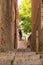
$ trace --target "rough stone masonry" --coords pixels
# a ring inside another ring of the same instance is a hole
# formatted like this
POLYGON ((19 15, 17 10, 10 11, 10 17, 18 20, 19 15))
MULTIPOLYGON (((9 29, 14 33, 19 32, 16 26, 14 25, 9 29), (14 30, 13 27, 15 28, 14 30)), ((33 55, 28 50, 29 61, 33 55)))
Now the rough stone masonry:
POLYGON ((9 0, 0 0, 0 14, 1 12, 0 19, 0 26, 1 24, 0 29, 0 45, 3 49, 6 48, 4 49, 9 49, 11 46, 11 41, 12 43, 11 38, 11 10, 9 0))
POLYGON ((0 0, 0 50, 5 51, 5 50, 13 50, 15 46, 17 46, 16 40, 17 40, 17 25, 16 24, 18 24, 17 21, 19 20, 17 19, 17 13, 19 13, 17 12, 17 8, 16 7, 18 6, 16 6, 17 4, 16 3, 17 0, 0 0), (16 8, 16 9, 15 8, 16 8), (17 12, 17 13, 16 12, 17 12), (15 15, 16 15, 16 16, 15 15), (16 34, 15 34, 16 33, 16 34), (15 44, 16 43, 16 44, 15 44))
POLYGON ((38 54, 35 52, 22 51, 18 51, 16 49, 14 53, 14 51, 10 51, 5 53, 0 53, 0 65, 43 65, 43 54, 38 54))

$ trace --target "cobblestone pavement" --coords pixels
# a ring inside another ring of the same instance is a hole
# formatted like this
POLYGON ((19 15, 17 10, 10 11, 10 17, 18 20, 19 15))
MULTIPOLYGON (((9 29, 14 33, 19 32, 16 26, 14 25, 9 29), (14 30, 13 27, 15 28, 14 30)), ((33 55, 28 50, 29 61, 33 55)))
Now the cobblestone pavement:
POLYGON ((15 51, 10 51, 8 52, 0 53, 0 65, 43 65, 43 54, 38 54, 35 52, 22 51, 18 51, 14 52, 15 51))

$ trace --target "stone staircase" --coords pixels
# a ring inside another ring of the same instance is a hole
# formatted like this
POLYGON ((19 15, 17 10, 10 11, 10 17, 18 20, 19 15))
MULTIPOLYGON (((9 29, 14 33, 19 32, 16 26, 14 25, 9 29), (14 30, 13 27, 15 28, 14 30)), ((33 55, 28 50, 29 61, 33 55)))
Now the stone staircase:
POLYGON ((23 50, 13 50, 15 51, 11 51, 3 53, 4 52, 0 53, 0 65, 43 65, 43 54, 38 53, 34 52, 31 52, 23 50))

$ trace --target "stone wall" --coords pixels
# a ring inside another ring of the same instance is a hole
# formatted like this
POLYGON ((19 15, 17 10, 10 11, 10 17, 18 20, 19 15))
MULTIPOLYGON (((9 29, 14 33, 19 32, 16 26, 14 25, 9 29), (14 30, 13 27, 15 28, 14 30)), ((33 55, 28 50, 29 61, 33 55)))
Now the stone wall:
POLYGON ((41 29, 41 12, 40 14, 41 9, 41 5, 40 0, 34 0, 36 1, 32 0, 32 46, 31 44, 32 48, 32 51, 39 51, 40 43, 40 34, 41 32, 40 33, 41 29), (37 35, 37 31, 38 33, 38 38, 37 35))
POLYGON ((16 0, 2 0, 4 1, 0 0, 0 49, 10 50, 14 50, 12 49, 17 48, 18 38, 18 23, 19 25, 18 20, 18 1, 16 0))
POLYGON ((12 7, 11 0, 0 0, 0 14, 1 12, 0 17, 0 26, 1 24, 0 29, 0 49, 4 49, 2 50, 6 49, 4 50, 10 50, 14 48, 13 46, 12 48, 12 44, 14 46, 12 42, 12 28, 11 27, 12 23, 11 25, 12 19, 12 10, 11 5, 12 7))
POLYGON ((40 46, 40 51, 43 51, 43 3, 41 1, 41 39, 40 37, 41 41, 40 46))
MULTIPOLYGON (((33 25, 32 30, 32 41, 33 47, 32 47, 34 51, 34 47, 36 51, 37 47, 39 52, 40 51, 43 52, 43 0, 41 0, 39 4, 36 6, 39 7, 38 5, 40 4, 40 8, 38 12, 39 13, 36 17, 37 17, 37 21, 36 19, 35 21, 35 16, 34 16, 36 13, 37 12, 33 13, 33 16, 32 21, 33 19, 32 24, 33 25), (38 30, 38 37, 36 37, 36 33, 38 30), (36 23, 33 22, 34 20, 36 23), (38 38, 39 39, 37 39, 37 38, 38 38), (33 41, 34 41, 34 42, 33 43, 33 41), (37 41, 37 44, 36 42, 37 41)), ((34 2, 33 1, 33 3, 34 3, 34 2)), ((33 4, 33 6, 34 6, 34 5, 33 4)), ((34 12, 34 9, 33 10, 34 12)), ((36 9, 36 11, 37 11, 37 10, 36 9)))

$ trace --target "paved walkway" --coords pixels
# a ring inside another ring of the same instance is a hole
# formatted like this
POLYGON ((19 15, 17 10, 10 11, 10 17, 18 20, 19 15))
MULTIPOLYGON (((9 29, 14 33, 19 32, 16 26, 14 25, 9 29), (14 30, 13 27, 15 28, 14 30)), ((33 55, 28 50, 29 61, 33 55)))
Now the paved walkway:
POLYGON ((26 47, 25 40, 20 40, 18 46, 18 48, 22 49, 26 49, 26 47))

